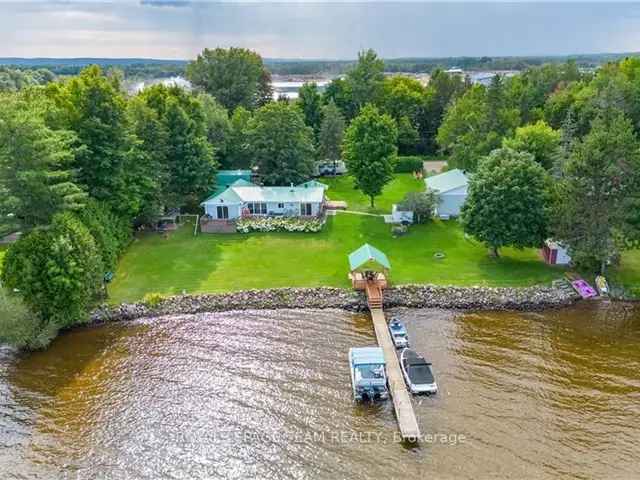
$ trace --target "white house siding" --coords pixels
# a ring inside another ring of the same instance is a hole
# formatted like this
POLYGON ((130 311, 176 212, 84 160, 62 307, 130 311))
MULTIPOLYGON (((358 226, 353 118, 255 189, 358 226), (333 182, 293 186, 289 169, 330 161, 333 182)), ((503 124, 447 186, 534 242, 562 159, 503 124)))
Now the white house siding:
POLYGON ((461 187, 439 195, 439 203, 437 209, 437 215, 442 216, 450 216, 452 217, 459 216, 462 206, 465 202, 467 197, 467 186, 461 187))
POLYGON ((234 219, 240 217, 241 212, 240 205, 236 204, 223 204, 205 203, 205 213, 215 219, 218 219, 217 212, 217 206, 228 206, 229 219, 234 219))
MULTIPOLYGON (((299 202, 288 202, 284 203, 272 202, 267 202, 267 215, 283 215, 300 216, 301 208, 299 202)), ((218 219, 217 212, 217 206, 227 206, 230 220, 236 219, 240 217, 244 208, 247 208, 247 204, 241 204, 204 203, 204 207, 205 213, 214 219, 218 219)), ((310 202, 312 206, 312 216, 316 216, 320 214, 321 210, 321 204, 316 202, 310 202)))

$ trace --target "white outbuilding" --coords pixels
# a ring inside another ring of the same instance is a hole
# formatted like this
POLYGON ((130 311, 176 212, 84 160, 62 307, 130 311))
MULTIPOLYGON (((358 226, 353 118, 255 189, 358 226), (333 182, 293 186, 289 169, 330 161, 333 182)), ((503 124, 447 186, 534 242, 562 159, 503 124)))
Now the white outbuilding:
POLYGON ((458 169, 453 169, 440 174, 425 178, 425 184, 427 189, 435 192, 439 196, 439 201, 436 210, 436 215, 441 218, 446 219, 460 215, 461 207, 466 202, 469 177, 465 171, 458 169))

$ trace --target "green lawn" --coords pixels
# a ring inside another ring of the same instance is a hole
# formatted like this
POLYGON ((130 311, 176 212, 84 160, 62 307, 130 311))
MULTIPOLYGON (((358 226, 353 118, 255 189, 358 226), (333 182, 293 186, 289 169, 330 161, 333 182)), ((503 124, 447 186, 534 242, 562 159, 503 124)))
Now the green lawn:
POLYGON ((372 213, 390 213, 393 204, 402 200, 405 194, 409 191, 420 191, 425 189, 423 180, 417 180, 410 174, 396 174, 395 178, 388 184, 385 187, 381 196, 377 197, 375 201, 375 208, 371 208, 369 198, 353 187, 354 183, 353 177, 346 175, 334 177, 325 177, 318 179, 322 182, 330 186, 326 196, 331 200, 345 200, 348 204, 348 209, 372 213))
POLYGON ((628 288, 636 290, 640 296, 640 250, 634 250, 623 253, 620 267, 609 276, 610 280, 617 284, 623 285, 628 288))
MULTIPOLYGON (((349 287, 347 255, 367 241, 387 253, 392 264, 391 281, 395 283, 425 283, 458 285, 523 286, 549 282, 563 274, 563 268, 548 266, 541 261, 537 250, 504 249, 500 259, 490 259, 484 246, 466 237, 456 221, 437 221, 424 225, 412 226, 406 236, 393 239, 390 228, 381 217, 344 213, 330 217, 323 231, 317 234, 281 233, 215 235, 203 234, 193 237, 191 226, 183 227, 166 239, 157 234, 147 233, 137 238, 121 259, 114 281, 109 287, 110 299, 113 303, 140 300, 146 293, 155 292, 163 294, 221 292, 255 288, 332 286, 349 287), (435 252, 444 252, 445 259, 434 259, 435 252)), ((423 183, 409 174, 400 174, 385 188, 374 209, 369 208, 369 199, 353 188, 353 178, 346 176, 321 178, 330 188, 327 193, 332 200, 347 200, 350 210, 372 213, 389 213, 393 204, 401 200, 407 191, 423 189, 423 183)), ((636 282, 640 277, 640 251, 625 254, 618 278, 626 284, 636 282)))
POLYGON ((0 245, 0 270, 1 272, 1 268, 3 260, 3 259, 6 253, 6 251, 8 247, 7 245, 0 245))
POLYGON ((135 241, 122 258, 114 281, 109 290, 112 302, 134 301, 152 291, 164 294, 218 292, 253 288, 329 286, 349 287, 347 276, 348 269, 347 254, 367 241, 387 253, 392 264, 391 280, 397 283, 425 283, 467 285, 520 286, 549 282, 562 274, 562 270, 543 264, 535 250, 519 251, 506 248, 501 259, 490 259, 484 246, 466 239, 457 222, 437 222, 412 227, 408 235, 393 239, 389 226, 378 217, 342 213, 329 219, 324 230, 317 234, 281 233, 214 235, 201 234, 193 238, 191 227, 182 228, 166 240, 157 234, 147 233, 135 241), (445 252, 446 258, 439 260, 432 258, 435 252, 445 252))

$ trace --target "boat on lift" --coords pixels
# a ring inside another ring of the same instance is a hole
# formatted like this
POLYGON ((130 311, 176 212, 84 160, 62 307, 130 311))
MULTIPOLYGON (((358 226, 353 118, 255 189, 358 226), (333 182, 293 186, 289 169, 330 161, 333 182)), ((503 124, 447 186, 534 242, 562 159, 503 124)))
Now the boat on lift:
POLYGON ((396 348, 405 348, 409 347, 409 339, 407 329, 403 323, 396 319, 392 319, 389 325, 389 329, 392 340, 396 348))
POLYGON ((385 358, 381 347, 362 347, 360 348, 351 348, 349 351, 349 358, 352 386, 354 398, 357 401, 385 400, 389 398, 389 394, 387 386, 387 378, 385 368, 385 358))

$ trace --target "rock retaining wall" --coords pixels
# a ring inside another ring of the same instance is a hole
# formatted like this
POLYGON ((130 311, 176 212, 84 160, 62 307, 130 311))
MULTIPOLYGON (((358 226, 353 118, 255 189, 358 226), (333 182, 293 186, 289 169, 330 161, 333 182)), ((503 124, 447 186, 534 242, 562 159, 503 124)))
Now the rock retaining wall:
MULTIPOLYGON (((280 288, 282 289, 254 290, 220 294, 194 295, 184 295, 164 298, 152 306, 145 303, 124 304, 113 307, 102 307, 95 310, 90 317, 93 322, 128 320, 145 317, 235 310, 301 308, 335 308, 353 311, 365 311, 367 307, 366 298, 363 292, 337 288, 280 288)), ((469 287, 449 287, 425 285, 405 285, 386 289, 384 293, 384 306, 388 308, 395 307, 426 308, 424 307, 463 310, 513 310, 528 311, 562 307, 573 303, 579 298, 572 293, 551 287, 505 288, 469 287)))

